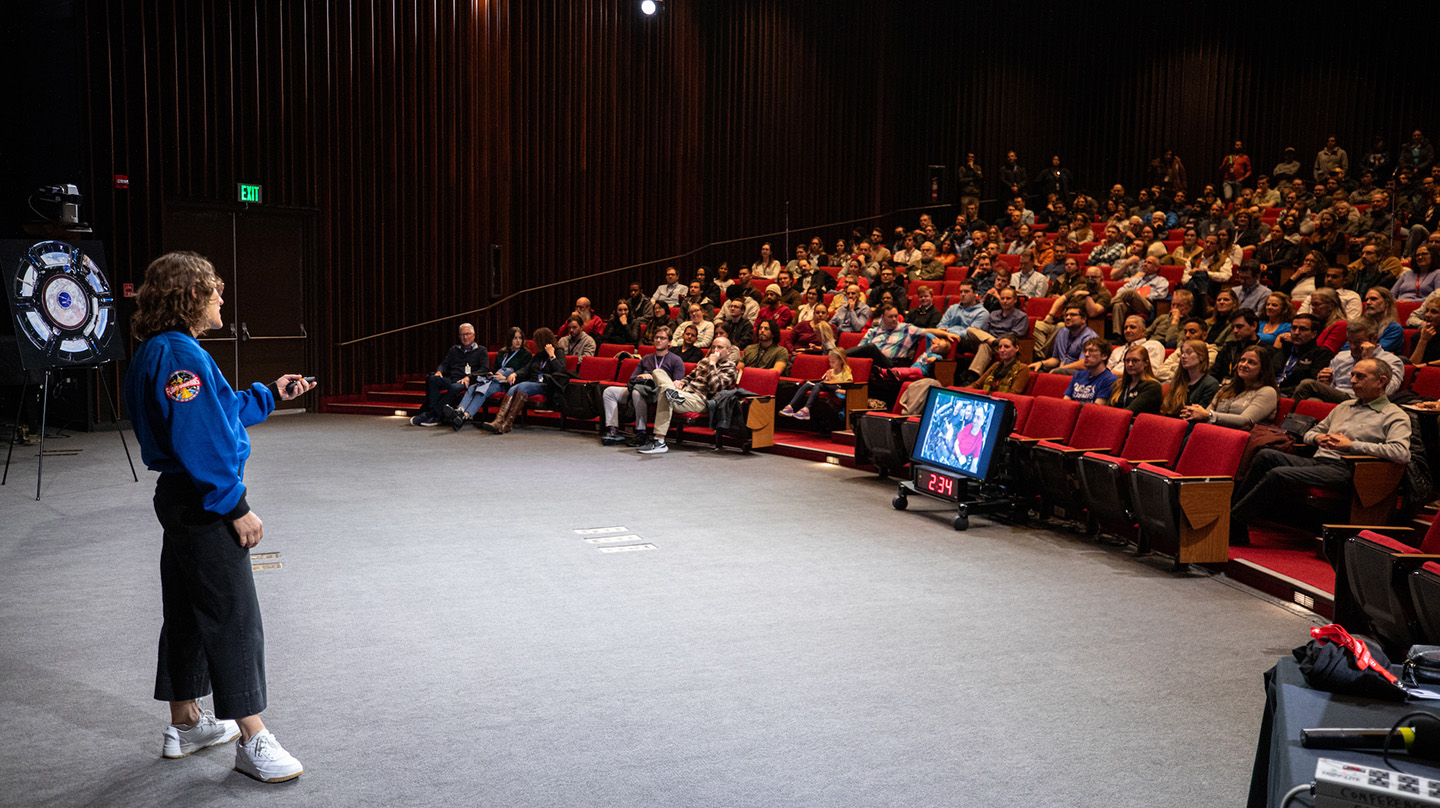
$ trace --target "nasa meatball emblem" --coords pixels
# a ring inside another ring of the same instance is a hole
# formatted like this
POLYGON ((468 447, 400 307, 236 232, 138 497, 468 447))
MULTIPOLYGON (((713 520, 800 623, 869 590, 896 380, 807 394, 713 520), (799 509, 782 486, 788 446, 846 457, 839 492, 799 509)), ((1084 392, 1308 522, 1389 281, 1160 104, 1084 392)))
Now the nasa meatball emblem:
POLYGON ((192 400, 199 392, 202 386, 202 382, 193 372, 186 370, 180 370, 173 373, 168 377, 165 387, 166 396, 174 401, 183 403, 192 400))

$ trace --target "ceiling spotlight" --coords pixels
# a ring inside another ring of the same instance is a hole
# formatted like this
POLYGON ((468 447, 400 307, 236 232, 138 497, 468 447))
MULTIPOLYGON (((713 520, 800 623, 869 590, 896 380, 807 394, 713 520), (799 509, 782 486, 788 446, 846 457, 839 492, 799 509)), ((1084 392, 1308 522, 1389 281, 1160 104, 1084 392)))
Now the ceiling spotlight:
POLYGON ((663 0, 643 0, 640 4, 640 8, 643 13, 648 16, 653 16, 663 8, 663 0))

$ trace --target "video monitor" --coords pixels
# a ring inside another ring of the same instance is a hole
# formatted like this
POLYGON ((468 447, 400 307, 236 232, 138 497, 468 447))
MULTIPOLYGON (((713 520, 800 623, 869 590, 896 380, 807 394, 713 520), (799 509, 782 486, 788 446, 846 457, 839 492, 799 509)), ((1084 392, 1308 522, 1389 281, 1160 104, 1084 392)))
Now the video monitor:
POLYGON ((975 393, 940 387, 932 387, 929 392, 912 456, 914 462, 982 480, 988 477, 997 446, 1013 429, 1014 409, 1012 402, 975 393))

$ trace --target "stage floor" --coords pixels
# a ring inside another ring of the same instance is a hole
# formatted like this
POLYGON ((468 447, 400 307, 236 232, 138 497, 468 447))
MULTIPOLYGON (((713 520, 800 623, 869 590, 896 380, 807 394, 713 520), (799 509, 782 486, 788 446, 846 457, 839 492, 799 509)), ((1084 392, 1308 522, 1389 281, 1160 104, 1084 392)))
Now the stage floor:
POLYGON ((1321 620, 1199 570, 1183 574, 1051 531, 998 526, 976 517, 967 533, 952 532, 945 505, 913 497, 906 513, 889 507, 894 484, 843 466, 688 446, 657 457, 601 446, 590 435, 530 427, 505 436, 408 427, 396 417, 295 414, 253 428, 248 498, 266 526, 255 573, 265 620, 271 729, 307 768, 298 782, 268 787, 232 772, 233 749, 215 748, 175 762, 158 757, 165 707, 150 699, 160 618, 159 531, 150 504, 154 474, 132 483, 116 433, 78 434, 46 443, 67 455, 46 457, 43 499, 35 502, 35 447, 20 447, 0 497, 0 793, 8 805, 264 805, 751 806, 1026 804, 1081 806, 1227 805, 1243 803, 1264 699, 1260 675, 1321 620))

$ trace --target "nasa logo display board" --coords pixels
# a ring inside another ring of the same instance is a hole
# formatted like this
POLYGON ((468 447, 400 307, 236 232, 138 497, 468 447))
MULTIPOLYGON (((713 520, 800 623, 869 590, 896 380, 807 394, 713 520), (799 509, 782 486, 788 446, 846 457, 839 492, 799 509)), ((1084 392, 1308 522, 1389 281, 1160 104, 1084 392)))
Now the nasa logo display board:
POLYGON ((0 261, 14 323, 21 364, 27 371, 93 365, 125 358, 119 333, 118 312, 114 295, 102 267, 104 254, 101 242, 68 243, 64 241, 0 240, 0 261))

